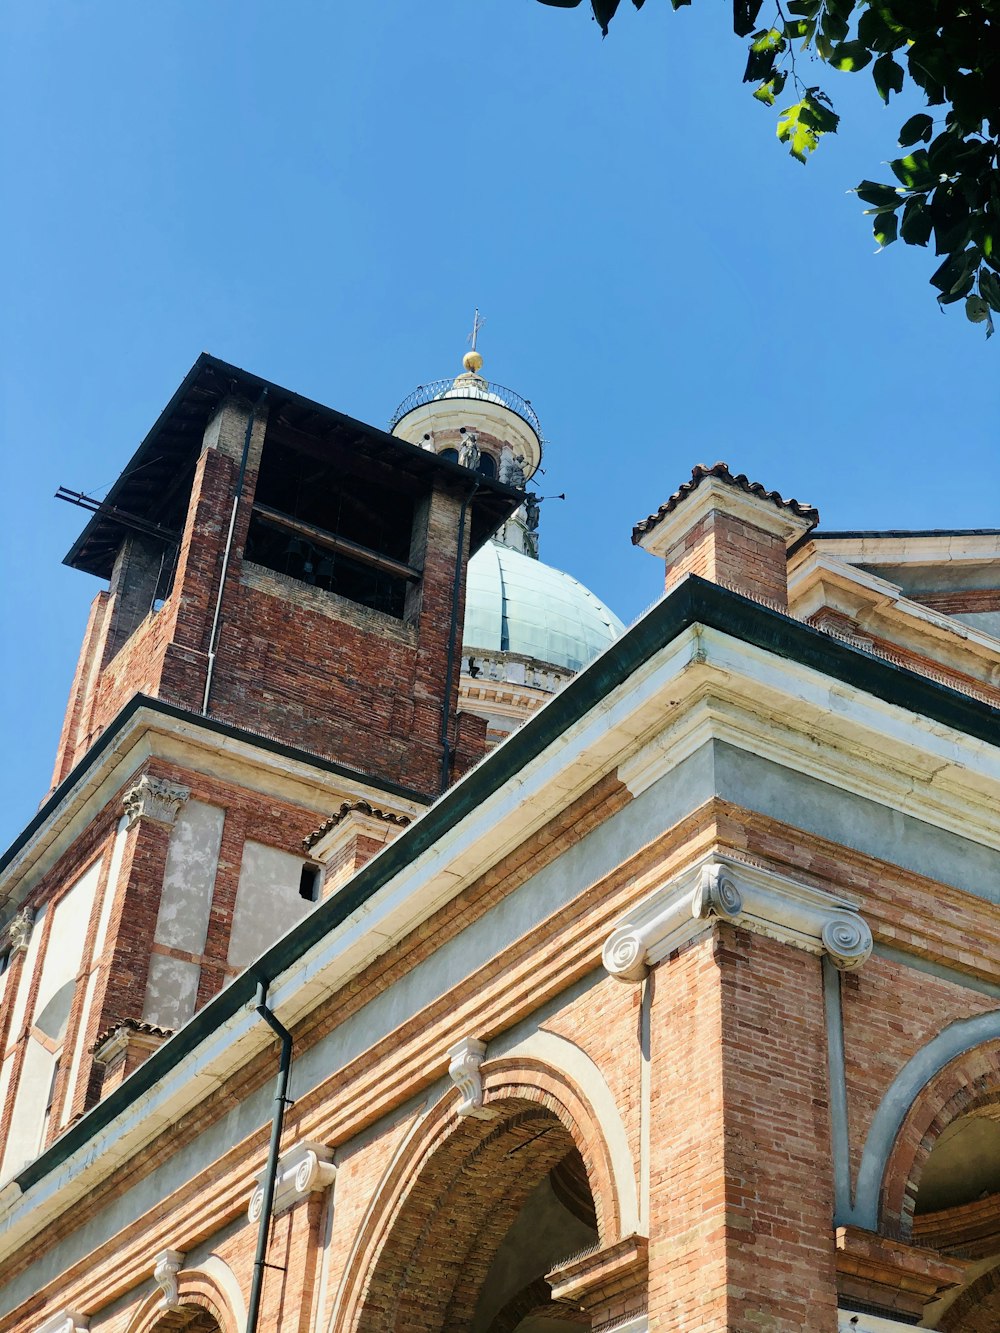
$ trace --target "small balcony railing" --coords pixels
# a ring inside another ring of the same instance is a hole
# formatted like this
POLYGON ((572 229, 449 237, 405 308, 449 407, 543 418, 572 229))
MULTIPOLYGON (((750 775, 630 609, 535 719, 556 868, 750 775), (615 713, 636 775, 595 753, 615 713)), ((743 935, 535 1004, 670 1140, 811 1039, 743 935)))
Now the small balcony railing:
POLYGON ((483 399, 498 400, 528 424, 542 442, 543 438, 540 423, 531 403, 509 388, 490 382, 480 380, 477 385, 455 384, 453 379, 440 379, 417 387, 398 407, 390 420, 388 428, 390 433, 399 421, 413 409, 440 399, 483 399))

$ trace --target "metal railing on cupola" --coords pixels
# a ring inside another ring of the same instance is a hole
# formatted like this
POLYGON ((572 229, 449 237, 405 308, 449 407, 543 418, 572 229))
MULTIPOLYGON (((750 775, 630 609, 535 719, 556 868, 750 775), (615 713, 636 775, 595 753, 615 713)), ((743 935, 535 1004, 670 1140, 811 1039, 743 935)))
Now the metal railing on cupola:
POLYGON ((419 386, 398 406, 389 423, 388 429, 390 433, 401 419, 414 409, 434 401, 460 399, 498 401, 524 420, 533 430, 540 442, 544 443, 540 422, 530 402, 512 390, 504 386, 480 379, 465 385, 456 382, 450 377, 419 386))

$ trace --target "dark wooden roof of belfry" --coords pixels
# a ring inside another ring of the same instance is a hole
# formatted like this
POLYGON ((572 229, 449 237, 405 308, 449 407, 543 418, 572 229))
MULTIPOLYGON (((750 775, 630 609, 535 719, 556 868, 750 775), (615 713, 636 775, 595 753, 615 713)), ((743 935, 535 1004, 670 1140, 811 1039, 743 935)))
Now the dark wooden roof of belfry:
POLYGON ((787 500, 774 490, 768 491, 761 483, 750 481, 745 474, 732 474, 725 462, 717 462, 711 466, 700 464, 693 468, 690 480, 682 484, 657 511, 635 525, 632 536, 633 543, 638 544, 642 536, 675 510, 682 501, 695 490, 705 478, 714 477, 746 493, 768 500, 778 508, 783 508, 815 525, 820 519, 816 509, 793 498, 787 500))
POLYGON ((428 491, 435 475, 459 494, 473 494, 469 508, 472 551, 478 549, 524 500, 522 494, 398 438, 202 352, 107 495, 102 512, 96 512, 63 561, 67 565, 108 579, 124 533, 121 522, 106 510, 112 507, 149 522, 162 523, 181 484, 191 474, 200 454, 205 427, 222 399, 233 394, 255 403, 266 388, 269 421, 349 449, 354 454, 391 464, 400 479, 409 479, 415 494, 428 491))

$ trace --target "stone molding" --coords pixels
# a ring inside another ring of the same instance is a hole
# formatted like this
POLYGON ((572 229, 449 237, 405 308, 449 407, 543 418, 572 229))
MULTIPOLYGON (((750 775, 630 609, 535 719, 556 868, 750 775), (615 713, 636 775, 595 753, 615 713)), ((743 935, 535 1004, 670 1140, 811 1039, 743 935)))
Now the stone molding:
MULTIPOLYGON (((325 1190, 334 1184, 338 1170, 332 1159, 334 1150, 321 1143, 303 1140, 281 1155, 279 1159, 272 1210, 272 1217, 286 1211, 312 1192, 325 1190)), ((263 1183, 265 1172, 261 1171, 248 1204, 248 1220, 256 1225, 263 1211, 264 1197, 263 1183)))
POLYGON ((456 1110, 459 1116, 481 1119, 494 1119, 498 1112, 485 1106, 481 1068, 486 1052, 486 1043, 467 1036, 449 1048, 449 1076, 462 1095, 462 1100, 456 1110))
POLYGON ((183 1265, 185 1255, 175 1250, 165 1249, 156 1256, 153 1272, 154 1281, 163 1293, 159 1308, 165 1311, 172 1311, 180 1308, 178 1281, 178 1275, 183 1265))
POLYGON ((645 1317, 645 1291, 648 1273, 648 1238, 634 1233, 604 1247, 599 1246, 566 1260, 552 1269, 545 1277, 551 1287, 553 1300, 571 1305, 588 1313, 595 1327, 611 1327, 608 1317, 617 1306, 632 1304, 633 1308, 625 1327, 640 1326, 645 1317), (641 1301, 642 1308, 635 1309, 635 1301, 641 1301))
POLYGON ((17 952, 26 951, 30 941, 34 920, 34 910, 26 905, 11 920, 7 929, 7 934, 11 952, 17 952))
POLYGON ((190 788, 145 774, 123 796, 124 813, 127 819, 127 827, 131 828, 140 818, 147 818, 167 826, 173 825, 182 806, 190 797, 190 788))
POLYGON ((921 1319, 926 1306, 965 1282, 973 1268, 973 1262, 943 1255, 935 1250, 906 1244, 854 1226, 836 1228, 836 1263, 838 1292, 842 1302, 860 1303, 879 1306, 887 1310, 895 1310, 912 1321, 921 1319))
POLYGON ((36 1328, 35 1333, 87 1333, 90 1328, 90 1317, 82 1315, 71 1309, 64 1309, 48 1319, 36 1328))
POLYGON ((608 974, 624 982, 640 982, 649 968, 697 935, 711 919, 724 919, 738 926, 819 955, 827 954, 840 970, 858 969, 872 953, 872 932, 853 903, 783 876, 714 853, 686 870, 638 904, 607 938, 601 957, 608 974))

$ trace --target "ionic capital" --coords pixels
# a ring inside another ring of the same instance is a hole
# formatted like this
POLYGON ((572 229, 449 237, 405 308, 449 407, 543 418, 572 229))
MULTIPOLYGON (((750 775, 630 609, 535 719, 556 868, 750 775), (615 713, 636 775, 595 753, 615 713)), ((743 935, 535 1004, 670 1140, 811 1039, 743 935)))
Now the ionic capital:
MULTIPOLYGON (((302 1141, 283 1154, 279 1160, 271 1216, 284 1212, 312 1192, 326 1189, 333 1185, 337 1174, 337 1166, 332 1162, 333 1150, 323 1144, 310 1141, 302 1141)), ((250 1223, 257 1223, 261 1216, 264 1204, 263 1171, 249 1199, 248 1216, 250 1223)))
POLYGON ((608 937, 601 956, 608 973, 624 982, 640 982, 649 968, 698 934, 711 918, 725 919, 744 928, 819 955, 825 954, 843 971, 860 967, 871 954, 873 943, 870 929, 853 903, 782 875, 715 854, 690 867, 640 903, 608 937))
POLYGON ((90 1317, 82 1315, 72 1309, 63 1309, 49 1318, 42 1324, 37 1327, 36 1333, 88 1333, 90 1326, 90 1317))

